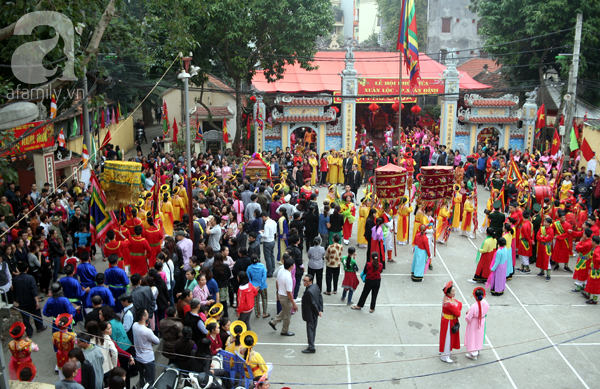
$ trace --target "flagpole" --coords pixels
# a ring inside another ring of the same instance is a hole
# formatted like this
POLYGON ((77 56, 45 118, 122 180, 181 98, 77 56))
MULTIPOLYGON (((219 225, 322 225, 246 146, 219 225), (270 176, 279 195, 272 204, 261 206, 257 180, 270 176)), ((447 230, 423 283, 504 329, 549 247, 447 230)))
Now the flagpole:
POLYGON ((402 50, 399 50, 399 64, 398 83, 399 87, 398 114, 398 147, 397 160, 397 164, 399 167, 401 163, 400 158, 401 139, 402 129, 401 125, 402 103, 402 70, 401 72, 402 66, 402 50))

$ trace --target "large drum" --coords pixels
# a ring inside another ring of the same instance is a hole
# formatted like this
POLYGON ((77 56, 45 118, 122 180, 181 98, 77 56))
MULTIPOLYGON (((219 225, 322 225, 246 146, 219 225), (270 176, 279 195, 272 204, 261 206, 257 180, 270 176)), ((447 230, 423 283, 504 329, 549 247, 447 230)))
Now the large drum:
POLYGON ((387 165, 380 167, 375 170, 375 182, 376 192, 378 199, 391 201, 404 196, 407 178, 407 174, 406 169, 393 164, 387 164, 387 165))
POLYGON ((551 191, 552 190, 550 186, 546 185, 536 185, 535 188, 535 197, 538 204, 543 205, 544 203, 544 198, 547 197, 552 198, 551 191))

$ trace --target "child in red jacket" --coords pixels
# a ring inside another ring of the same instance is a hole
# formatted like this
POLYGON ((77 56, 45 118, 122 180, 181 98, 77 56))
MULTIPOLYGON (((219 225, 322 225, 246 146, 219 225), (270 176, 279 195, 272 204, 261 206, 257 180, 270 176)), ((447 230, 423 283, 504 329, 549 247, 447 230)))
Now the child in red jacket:
POLYGON ((245 271, 240 271, 237 276, 239 287, 237 297, 238 306, 237 307, 237 315, 238 319, 246 324, 248 332, 250 330, 250 317, 255 305, 255 298, 259 291, 249 281, 249 277, 245 271))

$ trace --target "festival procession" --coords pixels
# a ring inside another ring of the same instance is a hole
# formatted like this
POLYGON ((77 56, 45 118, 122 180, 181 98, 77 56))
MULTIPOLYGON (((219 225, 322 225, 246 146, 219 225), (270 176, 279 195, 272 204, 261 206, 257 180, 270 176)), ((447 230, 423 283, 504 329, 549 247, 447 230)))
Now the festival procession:
MULTIPOLYGON (((553 368, 532 387, 592 387, 597 376, 600 280, 600 176, 596 173, 600 108, 570 95, 568 100, 549 82, 507 91, 492 82, 489 65, 504 69, 502 61, 475 58, 486 67, 473 72, 455 48, 442 59, 419 51, 416 14, 422 12, 413 0, 401 0, 400 23, 389 51, 369 49, 356 36, 335 49, 312 52, 310 69, 263 59, 266 71, 252 71, 247 89, 240 89, 221 54, 222 69, 208 72, 192 53, 172 56, 136 98, 117 92, 128 74, 89 72, 92 67, 112 66, 88 63, 80 96, 65 101, 58 93, 32 102, 21 97, 4 100, 0 122, 11 135, 2 141, 3 158, 0 205, 0 314, 3 326, 2 389, 14 384, 72 389, 294 388, 311 387, 387 388, 405 379, 418 388, 455 383, 513 388, 532 386, 529 367, 543 363, 553 368)), ((343 15, 344 2, 309 0, 326 10, 327 18, 343 15)), ((573 13, 571 33, 581 37, 581 14, 573 13)), ((482 21, 493 17, 492 10, 480 9, 482 21)), ((110 20, 115 14, 114 1, 104 12, 110 20)), ((536 36, 514 36, 529 43, 536 36)))

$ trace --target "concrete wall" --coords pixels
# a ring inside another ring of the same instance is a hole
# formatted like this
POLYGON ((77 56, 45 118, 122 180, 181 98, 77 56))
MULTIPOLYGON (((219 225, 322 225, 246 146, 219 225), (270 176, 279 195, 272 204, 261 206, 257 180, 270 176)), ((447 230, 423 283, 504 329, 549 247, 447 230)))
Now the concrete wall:
POLYGON ((354 9, 354 0, 341 0, 341 7, 343 11, 344 15, 344 26, 343 30, 345 37, 353 37, 353 31, 354 9))
MULTIPOLYGON (((111 143, 116 146, 120 146, 123 154, 134 148, 133 118, 130 116, 127 120, 123 119, 117 124, 112 124, 103 129, 100 130, 99 142, 98 140, 98 136, 94 136, 94 140, 96 143, 97 150, 103 141, 108 130, 110 130, 112 139, 111 143)), ((83 146, 83 136, 78 136, 66 142, 66 148, 74 153, 81 154, 83 146)), ((88 151, 91 152, 91 145, 88 145, 88 151)))
POLYGON ((360 0, 357 6, 357 10, 359 11, 359 22, 358 26, 359 32, 357 37, 360 43, 366 40, 374 33, 379 34, 381 28, 377 26, 378 12, 378 8, 376 0, 360 0))
MULTIPOLYGON (((235 136, 237 128, 236 123, 236 109, 235 98, 231 95, 227 93, 213 92, 205 92, 203 96, 203 102, 208 106, 229 106, 234 113, 234 117, 230 119, 227 119, 227 126, 230 139, 233 140, 235 136)), ((161 98, 166 102, 168 111, 169 121, 172 129, 173 121, 175 117, 180 131, 182 130, 182 114, 184 101, 182 101, 182 92, 178 89, 171 89, 161 98)), ((198 91, 194 91, 190 90, 189 95, 189 105, 191 110, 194 105, 196 100, 200 99, 201 93, 198 91)), ((206 85, 205 88, 215 88, 210 85, 206 85)), ((223 120, 218 118, 214 120, 223 120)))
POLYGON ((427 51, 433 59, 440 61, 439 54, 437 57, 432 53, 438 53, 442 49, 450 50, 455 49, 460 51, 457 56, 459 59, 459 64, 466 61, 471 57, 479 55, 479 50, 466 50, 481 47, 482 43, 477 34, 477 15, 473 13, 469 10, 470 0, 429 0, 428 33, 428 38, 427 51), (451 24, 450 33, 442 33, 442 18, 451 17, 451 24), (473 55, 470 51, 474 51, 473 55))

